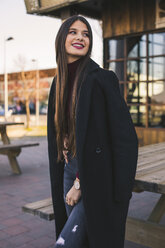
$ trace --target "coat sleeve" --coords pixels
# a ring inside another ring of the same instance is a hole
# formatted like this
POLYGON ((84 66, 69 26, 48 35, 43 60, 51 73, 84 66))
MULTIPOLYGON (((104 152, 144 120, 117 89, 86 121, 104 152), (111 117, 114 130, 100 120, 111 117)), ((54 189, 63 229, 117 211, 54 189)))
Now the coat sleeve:
POLYGON ((64 162, 57 163, 57 154, 56 135, 54 122, 55 108, 55 77, 54 79, 50 90, 48 104, 47 126, 48 151, 49 163, 50 180, 51 184, 51 189, 54 212, 55 220, 56 235, 56 239, 57 239, 67 219, 67 218, 63 197, 63 174, 64 162))
POLYGON ((104 70, 104 78, 102 84, 104 88, 104 92, 107 109, 108 125, 109 135, 112 151, 113 166, 114 188, 114 196, 116 201, 122 201, 130 199, 132 195, 132 191, 134 183, 137 165, 138 151, 138 139, 130 113, 126 103, 120 92, 118 79, 116 75, 113 71, 104 70))

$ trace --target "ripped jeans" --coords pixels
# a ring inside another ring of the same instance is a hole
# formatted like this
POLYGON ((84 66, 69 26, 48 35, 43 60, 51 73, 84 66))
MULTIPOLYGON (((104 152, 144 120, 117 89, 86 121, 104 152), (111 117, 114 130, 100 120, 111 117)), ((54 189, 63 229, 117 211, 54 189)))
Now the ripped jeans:
POLYGON ((65 163, 64 170, 64 200, 67 214, 68 218, 57 240, 54 248, 87 248, 89 247, 88 242, 88 240, 86 228, 86 218, 82 198, 81 196, 78 202, 78 203, 73 206, 68 205, 65 201, 66 195, 73 185, 78 170, 77 161, 76 157, 75 157, 71 159, 71 157, 69 153, 68 156, 68 163, 65 163))

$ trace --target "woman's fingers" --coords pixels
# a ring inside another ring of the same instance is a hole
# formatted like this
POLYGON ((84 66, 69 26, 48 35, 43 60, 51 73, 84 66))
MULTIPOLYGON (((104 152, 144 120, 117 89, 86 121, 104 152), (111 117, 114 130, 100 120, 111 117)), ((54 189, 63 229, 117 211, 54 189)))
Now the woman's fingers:
POLYGON ((63 150, 64 157, 65 156, 67 156, 68 150, 63 150))
POLYGON ((64 148, 67 149, 68 149, 68 137, 67 135, 64 139, 64 148))
POLYGON ((72 197, 66 196, 66 203, 69 205, 73 206, 75 203, 75 202, 72 197))
POLYGON ((71 201, 67 200, 66 203, 69 205, 73 206, 78 203, 76 202, 78 201, 69 200, 71 201))
POLYGON ((66 201, 67 204, 72 206, 76 203, 71 199, 67 198, 66 201))
POLYGON ((63 150, 63 153, 66 163, 68 163, 68 155, 67 157, 68 150, 63 150))
POLYGON ((67 151, 68 147, 68 135, 66 135, 64 139, 64 146, 65 150, 63 150, 63 153, 66 163, 68 163, 68 155, 67 157, 68 149, 67 151))
POLYGON ((77 203, 79 200, 81 196, 81 190, 79 190, 75 189, 74 184, 71 189, 69 191, 66 196, 66 202, 67 204, 72 206, 76 204, 77 204, 77 203))
POLYGON ((72 206, 74 206, 74 201, 72 199, 70 202, 71 207, 72 206))

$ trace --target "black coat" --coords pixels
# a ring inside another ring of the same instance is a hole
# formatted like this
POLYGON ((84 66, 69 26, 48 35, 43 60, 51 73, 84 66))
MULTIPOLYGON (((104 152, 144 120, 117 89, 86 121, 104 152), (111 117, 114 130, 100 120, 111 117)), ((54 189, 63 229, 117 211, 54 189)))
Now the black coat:
MULTIPOLYGON (((128 209, 130 199, 132 195, 132 190, 136 171, 138 152, 138 141, 135 129, 127 106, 123 98, 120 93, 118 80, 114 72, 102 69, 91 58, 89 62, 87 76, 82 85, 76 113, 76 136, 77 156, 82 195, 87 219, 87 224, 90 248, 120 248, 124 247, 125 225, 128 209)), ((57 150, 55 134, 54 119, 55 107, 54 109, 55 95, 55 80, 54 78, 50 91, 48 107, 48 147, 50 168, 51 186, 55 217, 56 233, 56 238, 58 237, 67 219, 63 197, 63 176, 64 162, 57 163, 57 150)))

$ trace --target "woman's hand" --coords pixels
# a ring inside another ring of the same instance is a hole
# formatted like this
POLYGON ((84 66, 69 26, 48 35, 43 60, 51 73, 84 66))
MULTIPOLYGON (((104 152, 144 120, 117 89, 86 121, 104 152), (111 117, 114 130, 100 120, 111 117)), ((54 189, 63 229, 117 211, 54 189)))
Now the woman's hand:
POLYGON ((67 157, 68 150, 63 150, 64 160, 65 158, 66 163, 68 163, 68 155, 67 157))
POLYGON ((68 155, 67 157, 68 149, 67 151, 68 147, 68 135, 66 135, 64 139, 64 146, 65 150, 63 150, 64 160, 65 158, 66 163, 68 163, 68 155))
POLYGON ((68 149, 68 143, 69 143, 68 139, 68 135, 65 135, 64 142, 64 148, 67 149, 68 149))
POLYGON ((71 189, 69 191, 66 196, 66 203, 69 205, 74 206, 76 203, 77 205, 77 203, 81 196, 81 190, 79 189, 75 189, 75 188, 74 184, 71 189))

